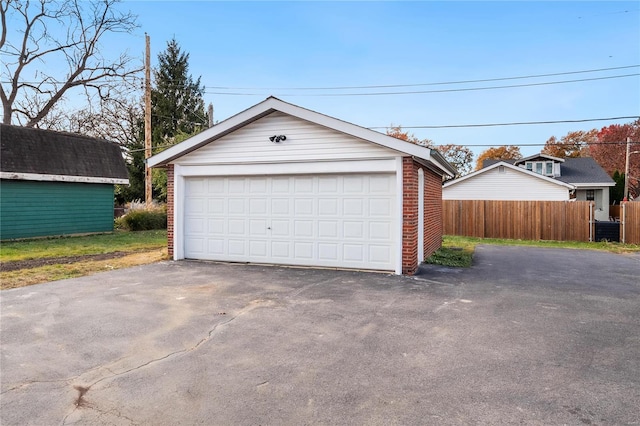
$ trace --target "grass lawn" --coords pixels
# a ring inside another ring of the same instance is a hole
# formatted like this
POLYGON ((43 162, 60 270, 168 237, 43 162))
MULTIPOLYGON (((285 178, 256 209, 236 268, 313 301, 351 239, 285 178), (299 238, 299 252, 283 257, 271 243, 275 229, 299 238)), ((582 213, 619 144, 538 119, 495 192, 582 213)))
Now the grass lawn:
POLYGON ((166 230, 132 232, 118 231, 113 233, 74 237, 65 237, 6 242, 0 243, 0 289, 4 289, 87 275, 98 272, 156 262, 167 258, 166 245, 166 230))
POLYGON ((426 263, 434 264, 453 267, 471 267, 473 254, 476 244, 488 244, 508 246, 525 246, 555 248, 599 250, 618 254, 640 252, 640 245, 626 244, 607 242, 585 242, 563 241, 536 241, 520 240, 498 239, 489 239, 455 236, 444 236, 443 241, 442 248, 437 251, 430 257, 426 259, 426 263))

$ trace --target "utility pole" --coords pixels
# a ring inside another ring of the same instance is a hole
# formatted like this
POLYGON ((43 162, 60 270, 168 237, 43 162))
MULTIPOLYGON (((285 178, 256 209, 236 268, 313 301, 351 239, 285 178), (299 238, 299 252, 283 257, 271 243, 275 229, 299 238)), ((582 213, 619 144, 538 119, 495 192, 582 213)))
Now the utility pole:
POLYGON ((145 59, 145 117, 144 115, 145 129, 145 203, 147 208, 150 208, 152 204, 152 183, 151 170, 148 165, 148 159, 152 154, 151 125, 151 103, 150 62, 150 39, 149 35, 145 33, 146 48, 145 59))
POLYGON ((214 108, 212 103, 210 103, 208 107, 208 126, 209 128, 213 127, 214 123, 214 117, 213 119, 214 112, 214 108))
POLYGON ((625 180, 623 197, 623 201, 628 201, 628 196, 629 174, 629 170, 630 166, 629 165, 630 149, 631 137, 627 137, 626 142, 626 149, 625 172, 625 180))

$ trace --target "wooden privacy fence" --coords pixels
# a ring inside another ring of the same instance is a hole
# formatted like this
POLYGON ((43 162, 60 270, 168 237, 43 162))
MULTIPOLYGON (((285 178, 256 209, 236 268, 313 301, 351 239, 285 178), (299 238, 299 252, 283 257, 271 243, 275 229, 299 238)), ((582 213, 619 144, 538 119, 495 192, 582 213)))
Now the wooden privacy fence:
POLYGON ((622 204, 620 213, 621 231, 620 241, 630 244, 640 244, 640 202, 628 202, 622 204))
POLYGON ((444 233, 448 235, 456 235, 486 238, 496 238, 534 240, 585 241, 590 241, 590 202, 584 201, 509 201, 487 200, 443 200, 444 233))

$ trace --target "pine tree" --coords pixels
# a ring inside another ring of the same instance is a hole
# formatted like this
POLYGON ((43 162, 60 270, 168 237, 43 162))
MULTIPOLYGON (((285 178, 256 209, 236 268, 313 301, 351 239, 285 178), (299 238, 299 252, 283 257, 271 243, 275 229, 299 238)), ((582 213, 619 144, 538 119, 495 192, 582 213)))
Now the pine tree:
POLYGON ((200 83, 200 76, 196 81, 189 73, 189 54, 182 52, 176 40, 173 39, 167 43, 167 49, 158 55, 159 66, 154 72, 154 87, 151 94, 152 108, 152 143, 154 147, 154 154, 171 145, 177 143, 176 136, 181 135, 192 135, 206 128, 208 121, 203 98, 204 88, 200 83))

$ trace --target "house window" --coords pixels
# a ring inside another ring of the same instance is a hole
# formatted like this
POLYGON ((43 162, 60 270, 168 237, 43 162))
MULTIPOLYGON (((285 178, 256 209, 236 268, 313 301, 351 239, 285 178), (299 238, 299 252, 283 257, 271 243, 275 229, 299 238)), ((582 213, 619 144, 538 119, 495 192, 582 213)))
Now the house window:
POLYGON ((551 162, 547 162, 546 165, 546 170, 545 174, 548 176, 552 176, 553 174, 553 163, 551 162))
POLYGON ((594 201, 595 199, 595 190, 591 189, 590 190, 586 190, 586 200, 589 201, 594 201))
POLYGON ((536 162, 535 165, 535 169, 536 173, 541 174, 542 174, 542 171, 543 163, 539 162, 536 162))
POLYGON ((533 171, 533 163, 531 162, 526 162, 526 170, 533 171))

